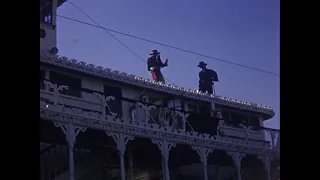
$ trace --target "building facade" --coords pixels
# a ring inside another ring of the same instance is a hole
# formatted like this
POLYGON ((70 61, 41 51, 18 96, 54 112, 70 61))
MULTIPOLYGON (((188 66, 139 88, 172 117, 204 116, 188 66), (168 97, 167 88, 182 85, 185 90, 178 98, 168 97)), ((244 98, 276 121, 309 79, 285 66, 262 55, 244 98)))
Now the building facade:
POLYGON ((263 127, 263 121, 270 119, 275 115, 271 107, 226 97, 207 95, 194 90, 167 84, 158 83, 145 78, 99 66, 57 55, 56 40, 56 9, 65 1, 57 0, 40 0, 40 6, 40 148, 41 180, 58 179, 83 180, 118 179, 125 180, 144 179, 185 180, 189 179, 250 180, 259 179, 274 180, 279 179, 280 159, 280 131, 263 127))

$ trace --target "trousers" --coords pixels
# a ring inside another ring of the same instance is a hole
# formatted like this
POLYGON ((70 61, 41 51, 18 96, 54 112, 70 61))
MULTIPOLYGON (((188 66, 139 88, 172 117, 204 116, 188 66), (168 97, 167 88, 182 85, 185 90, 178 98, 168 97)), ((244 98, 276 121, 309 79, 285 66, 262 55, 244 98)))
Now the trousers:
POLYGON ((163 76, 160 70, 161 69, 156 69, 151 72, 152 76, 152 80, 160 82, 165 83, 164 77, 163 76))

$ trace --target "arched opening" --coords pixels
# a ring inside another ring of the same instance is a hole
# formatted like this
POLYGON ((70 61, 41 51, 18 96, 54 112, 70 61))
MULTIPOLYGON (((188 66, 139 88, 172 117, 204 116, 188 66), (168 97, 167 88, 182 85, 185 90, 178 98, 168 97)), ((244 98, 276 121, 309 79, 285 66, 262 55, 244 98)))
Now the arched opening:
POLYGON ((56 174, 63 170, 63 168, 57 168, 66 157, 67 157, 68 153, 66 138, 66 137, 61 130, 60 127, 56 127, 52 121, 40 119, 39 124, 40 151, 40 178, 41 180, 48 179, 56 177, 56 174))
POLYGON ((74 153, 75 163, 75 173, 76 177, 86 179, 98 179, 109 178, 120 179, 120 160, 116 144, 111 136, 108 136, 105 131, 93 129, 88 129, 84 132, 80 132, 78 136, 76 141, 74 153), (76 151, 80 152, 77 159, 76 155, 76 151))
POLYGON ((214 150, 212 154, 211 152, 208 156, 208 162, 207 160, 208 168, 208 178, 211 179, 232 179, 232 177, 236 177, 236 169, 234 166, 234 162, 231 156, 228 155, 226 151, 220 150, 214 150))
POLYGON ((176 144, 176 147, 172 147, 171 151, 170 152, 169 162, 170 176, 171 180, 192 180, 203 179, 204 176, 202 163, 201 162, 200 157, 195 150, 194 150, 188 145, 180 144, 176 144))
POLYGON ((268 180, 267 175, 263 161, 259 159, 256 155, 252 155, 248 154, 242 159, 241 163, 241 167, 242 179, 253 180, 268 180))
POLYGON ((160 179, 162 176, 162 166, 161 157, 162 157, 159 149, 156 144, 153 144, 151 140, 144 138, 136 137, 132 140, 131 140, 127 143, 125 156, 126 172, 127 179, 130 179, 130 176, 132 176, 134 180, 141 180, 145 179, 156 180, 160 179))

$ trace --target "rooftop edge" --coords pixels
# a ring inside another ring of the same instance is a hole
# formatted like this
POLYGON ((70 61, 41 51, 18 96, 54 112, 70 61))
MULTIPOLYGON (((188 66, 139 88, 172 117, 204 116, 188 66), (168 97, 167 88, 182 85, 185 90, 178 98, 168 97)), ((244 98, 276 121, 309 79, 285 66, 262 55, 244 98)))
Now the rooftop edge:
POLYGON ((101 66, 97 66, 93 64, 89 64, 83 61, 79 61, 75 59, 69 59, 68 57, 49 54, 49 53, 40 51, 40 62, 47 63, 56 66, 73 70, 87 74, 95 76, 118 81, 128 84, 144 88, 152 89, 166 93, 182 96, 193 99, 216 103, 217 104, 227 106, 244 110, 252 111, 263 115, 264 120, 274 117, 275 113, 272 108, 272 107, 260 104, 244 101, 238 100, 234 98, 228 97, 210 95, 206 93, 202 93, 197 90, 193 89, 189 89, 181 87, 171 84, 164 84, 157 82, 151 80, 143 77, 141 77, 116 70, 113 70, 109 68, 105 68, 101 66))

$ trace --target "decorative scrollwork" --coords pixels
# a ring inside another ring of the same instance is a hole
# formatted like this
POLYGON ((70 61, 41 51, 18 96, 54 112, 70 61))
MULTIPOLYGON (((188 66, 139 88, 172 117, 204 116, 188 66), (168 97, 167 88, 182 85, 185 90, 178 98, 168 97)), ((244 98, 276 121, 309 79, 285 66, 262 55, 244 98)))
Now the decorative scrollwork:
POLYGON ((69 86, 65 85, 62 85, 54 84, 49 81, 44 81, 44 84, 50 86, 48 87, 53 89, 53 99, 54 105, 58 105, 59 98, 60 94, 60 91, 64 90, 68 90, 69 86))
POLYGON ((118 116, 117 115, 117 113, 112 112, 110 108, 110 107, 107 102, 110 102, 111 100, 115 100, 115 97, 111 96, 108 96, 102 95, 98 93, 92 93, 95 95, 101 100, 101 102, 102 120, 106 120, 106 108, 108 108, 109 112, 110 115, 114 117, 118 116))
POLYGON ((80 132, 82 132, 86 131, 87 128, 75 126, 74 125, 69 123, 69 124, 58 123, 54 122, 54 124, 56 127, 60 127, 63 133, 66 137, 66 141, 68 142, 69 146, 71 146, 73 147, 76 141, 76 138, 80 132))
POLYGON ((202 163, 205 165, 207 165, 207 158, 209 154, 213 152, 213 149, 203 148, 205 147, 192 146, 192 149, 196 151, 200 158, 202 163))
POLYGON ((235 164, 238 168, 241 167, 241 163, 242 159, 247 155, 245 153, 237 152, 227 152, 227 154, 231 156, 234 161, 235 164))
POLYGON ((134 138, 134 136, 131 136, 120 133, 113 133, 105 131, 107 135, 112 137, 114 141, 117 145, 117 149, 121 155, 124 155, 124 153, 126 149, 126 144, 127 144, 129 140, 133 140, 134 138))
POLYGON ((163 140, 156 140, 152 139, 152 143, 156 144, 159 149, 160 150, 163 157, 168 160, 169 156, 169 151, 170 153, 171 148, 176 146, 176 143, 168 143, 167 141, 163 140))

